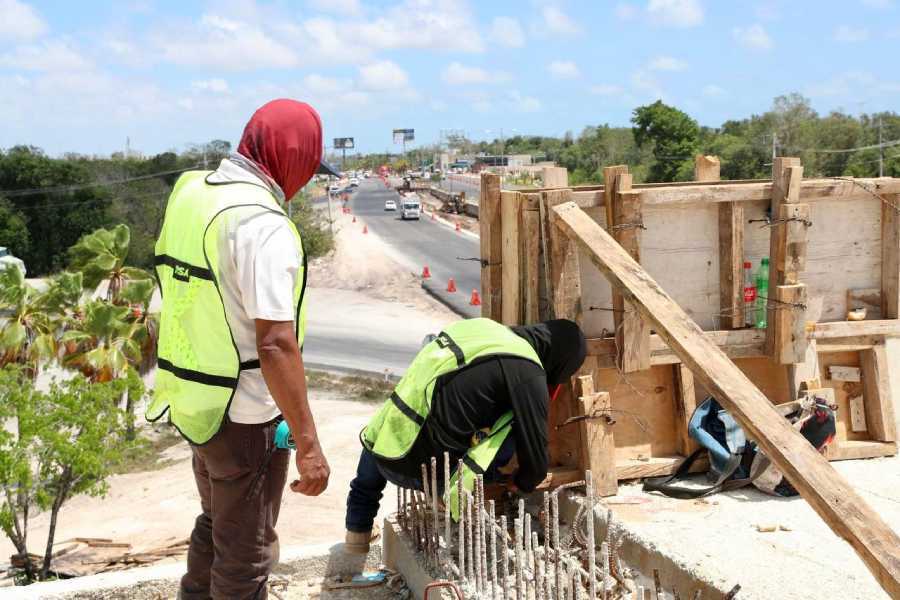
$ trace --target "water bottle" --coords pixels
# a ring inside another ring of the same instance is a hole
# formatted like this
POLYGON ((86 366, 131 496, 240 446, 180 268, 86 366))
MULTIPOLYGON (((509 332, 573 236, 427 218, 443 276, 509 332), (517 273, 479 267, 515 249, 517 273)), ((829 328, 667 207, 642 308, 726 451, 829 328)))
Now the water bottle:
POLYGON ((756 303, 756 328, 763 329, 767 328, 767 309, 769 286, 769 258, 762 258, 760 265, 756 273, 756 290, 757 294, 756 303))
POLYGON ((743 264, 743 298, 744 326, 750 328, 755 327, 756 321, 756 301, 757 291, 752 271, 752 263, 746 260, 743 264))

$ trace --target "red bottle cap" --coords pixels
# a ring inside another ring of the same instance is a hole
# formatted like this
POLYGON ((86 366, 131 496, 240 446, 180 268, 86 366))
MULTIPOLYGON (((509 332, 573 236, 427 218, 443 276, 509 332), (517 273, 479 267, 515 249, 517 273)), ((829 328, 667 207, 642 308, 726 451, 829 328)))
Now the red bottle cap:
POLYGON ((751 262, 750 261, 746 261, 743 263, 743 267, 746 268, 751 268, 752 266, 751 262))

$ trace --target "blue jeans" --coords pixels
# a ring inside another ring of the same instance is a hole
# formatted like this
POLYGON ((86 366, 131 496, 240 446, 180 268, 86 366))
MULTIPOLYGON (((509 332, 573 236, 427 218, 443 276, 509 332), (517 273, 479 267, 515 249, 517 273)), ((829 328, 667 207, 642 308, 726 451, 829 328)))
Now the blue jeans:
MULTIPOLYGON (((351 482, 347 502, 345 525, 347 530, 353 532, 366 532, 371 531, 380 506, 380 501, 388 482, 406 488, 422 490, 421 480, 405 477, 381 468, 373 454, 364 448, 361 453, 355 478, 351 482)), ((515 452, 514 436, 510 434, 501 446, 496 456, 484 474, 485 482, 497 482, 503 478, 498 469, 508 464, 515 452)), ((439 475, 438 480, 440 488, 443 488, 443 477, 439 475)), ((451 469, 455 470, 456 461, 451 461, 451 469)), ((439 495, 444 492, 439 488, 439 495)))

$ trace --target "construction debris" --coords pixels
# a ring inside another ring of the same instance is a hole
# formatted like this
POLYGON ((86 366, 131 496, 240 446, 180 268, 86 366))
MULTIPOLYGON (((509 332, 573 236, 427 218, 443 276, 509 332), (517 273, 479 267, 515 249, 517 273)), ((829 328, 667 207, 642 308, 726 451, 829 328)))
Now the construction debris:
MULTIPOLYGON (((585 480, 565 484, 543 494, 539 504, 523 496, 505 497, 498 501, 487 499, 483 475, 477 475, 472 493, 465 490, 459 477, 455 491, 460 516, 457 526, 451 526, 450 515, 439 498, 449 487, 449 455, 444 453, 443 486, 438 486, 437 459, 422 465, 422 490, 399 488, 397 522, 408 543, 424 557, 425 564, 435 579, 433 586, 450 588, 458 597, 475 600, 567 600, 578 599, 627 600, 644 597, 635 574, 625 567, 618 555, 624 537, 608 512, 607 539, 597 539, 594 521, 597 500, 591 471, 586 471, 585 480), (560 515, 559 493, 572 488, 585 488, 586 500, 570 523, 565 523, 560 515)), ((656 573, 657 598, 663 598, 661 581, 656 573)), ((669 594, 680 598, 676 589, 669 594)), ((698 591, 688 598, 700 597, 698 591)))

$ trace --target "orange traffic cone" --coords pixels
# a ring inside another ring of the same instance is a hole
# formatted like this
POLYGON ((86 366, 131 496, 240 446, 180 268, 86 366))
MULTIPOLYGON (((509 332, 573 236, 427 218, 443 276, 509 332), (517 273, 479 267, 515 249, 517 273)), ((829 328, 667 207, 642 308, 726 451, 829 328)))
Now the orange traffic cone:
POLYGON ((451 277, 448 282, 447 288, 446 291, 452 293, 456 292, 457 290, 454 278, 451 277))
POLYGON ((461 231, 460 224, 459 222, 456 222, 455 226, 455 230, 458 232, 461 231))
POLYGON ((363 234, 367 234, 368 232, 367 225, 364 224, 363 233, 363 234))
POLYGON ((475 306, 479 306, 482 304, 480 298, 479 292, 475 289, 473 289, 470 301, 470 305, 475 306))
POLYGON ((430 278, 431 276, 430 270, 428 266, 429 265, 425 265, 422 272, 421 277, 424 278, 430 278))
POLYGON ((352 221, 354 223, 356 223, 356 218, 354 215, 352 221))
POLYGON ((435 220, 436 219, 435 212, 436 211, 432 211, 431 216, 431 220, 435 220))

